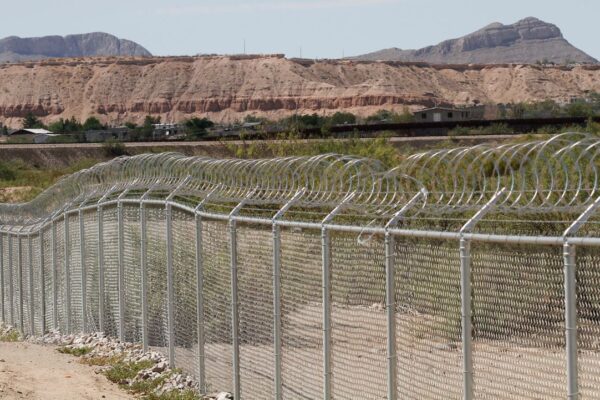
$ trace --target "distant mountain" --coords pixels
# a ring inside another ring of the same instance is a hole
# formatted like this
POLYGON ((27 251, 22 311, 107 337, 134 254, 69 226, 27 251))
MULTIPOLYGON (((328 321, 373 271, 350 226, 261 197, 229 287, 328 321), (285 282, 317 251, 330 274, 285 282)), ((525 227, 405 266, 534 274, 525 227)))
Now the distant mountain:
POLYGON ((0 39, 0 62, 14 62, 52 58, 95 56, 151 56, 150 52, 140 45, 132 41, 121 39, 106 33, 96 32, 92 33, 64 36, 50 36, 30 38, 22 38, 13 36, 0 39))
POLYGON ((447 40, 436 45, 416 50, 404 50, 396 48, 386 49, 352 58, 359 60, 374 60, 420 62, 425 62, 435 64, 465 64, 469 63, 488 64, 513 63, 534 63, 545 60, 556 63, 574 62, 579 63, 599 63, 596 59, 573 46, 565 39, 557 26, 532 17, 528 17, 511 25, 504 25, 500 23, 493 23, 475 32, 460 38, 447 40))

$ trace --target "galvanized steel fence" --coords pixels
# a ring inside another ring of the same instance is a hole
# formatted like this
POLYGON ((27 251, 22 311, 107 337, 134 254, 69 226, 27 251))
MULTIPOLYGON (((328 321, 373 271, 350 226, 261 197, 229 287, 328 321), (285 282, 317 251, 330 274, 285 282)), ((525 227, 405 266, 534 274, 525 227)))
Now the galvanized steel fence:
POLYGON ((56 328, 63 332, 100 331, 165 353, 172 364, 196 376, 203 391, 228 390, 238 399, 501 399, 600 398, 600 261, 598 229, 600 138, 571 132, 548 139, 499 146, 485 145, 423 152, 407 157, 397 169, 387 170, 374 160, 332 155, 261 160, 221 160, 166 154, 120 158, 69 176, 28 204, 0 205, 0 296, 2 321, 35 336, 56 328))

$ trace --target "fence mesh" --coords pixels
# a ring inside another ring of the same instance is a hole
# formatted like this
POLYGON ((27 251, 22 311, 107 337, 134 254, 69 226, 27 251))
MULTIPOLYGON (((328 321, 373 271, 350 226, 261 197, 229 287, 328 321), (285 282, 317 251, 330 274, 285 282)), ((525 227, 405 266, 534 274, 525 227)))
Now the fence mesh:
POLYGON ((53 300, 54 296, 53 272, 53 261, 52 238, 52 227, 47 228, 42 230, 43 244, 42 255, 44 260, 42 273, 43 273, 44 292, 45 318, 46 329, 54 328, 54 322, 53 318, 54 312, 54 304, 53 300))
POLYGON ((273 382, 274 370, 273 331, 273 247, 272 233, 269 226, 255 227, 239 225, 237 229, 237 245, 238 279, 240 360, 242 399, 269 399, 274 398, 274 386, 273 382))
POLYGON ((385 295, 385 259, 384 246, 381 237, 374 237, 363 241, 357 233, 334 233, 331 238, 332 349, 333 396, 337 399, 378 399, 385 398, 387 393, 387 373, 385 295))
POLYGON ((104 293, 104 327, 107 334, 118 338, 119 330, 119 286, 118 227, 118 211, 116 207, 108 207, 103 210, 103 235, 102 239, 103 253, 104 293))
POLYGON ((148 285, 147 292, 148 296, 147 300, 148 316, 148 334, 149 346, 153 347, 159 350, 164 350, 168 346, 167 337, 167 306, 166 308, 167 294, 166 263, 166 229, 164 208, 154 207, 146 207, 145 213, 146 217, 147 231, 146 237, 147 245, 147 279, 148 285))
POLYGON ((564 301, 562 248, 557 247, 473 244, 472 256, 473 344, 473 360, 476 398, 514 399, 531 398, 556 399, 565 397, 566 378, 565 370, 564 301))
POLYGON ((206 382, 208 391, 221 390, 231 391, 233 387, 232 376, 232 341, 231 318, 231 285, 229 243, 228 231, 226 223, 213 221, 202 221, 202 238, 204 277, 204 286, 203 290, 205 310, 204 314, 205 332, 206 382))
POLYGON ((198 342, 197 319, 197 277, 195 240, 196 236, 196 228, 194 216, 177 210, 172 210, 173 238, 173 260, 174 294, 175 305, 174 307, 175 329, 174 329, 176 353, 176 365, 197 376, 198 368, 198 342))
POLYGON ((284 399, 320 399, 323 395, 323 340, 322 309, 321 248, 320 232, 315 230, 289 229, 281 230, 281 308, 282 330, 282 378, 284 399))
POLYGON ((600 270, 600 254, 597 248, 586 248, 580 247, 578 250, 576 275, 577 279, 577 306, 579 321, 578 327, 579 369, 580 398, 585 399, 597 398, 600 393, 600 270))
POLYGON ((426 239, 417 240, 397 237, 395 249, 396 271, 396 329, 398 368, 398 397, 408 399, 462 399, 462 357, 460 343, 461 327, 460 275, 458 253, 458 243, 426 239))
POLYGON ((68 246, 69 260, 68 269, 69 267, 70 287, 71 331, 76 332, 83 331, 83 306, 82 275, 83 271, 82 266, 81 241, 79 214, 69 216, 68 226, 69 230, 68 235, 69 244, 68 246))
POLYGON ((85 246, 84 263, 86 279, 85 278, 86 310, 85 310, 87 329, 89 331, 99 331, 99 278, 98 255, 98 247, 99 243, 98 236, 98 212, 94 210, 83 213, 84 221, 84 234, 85 246))
POLYGON ((131 342, 141 342, 142 338, 142 330, 141 307, 142 303, 141 294, 141 263, 140 250, 141 246, 140 225, 140 211, 138 206, 128 206, 123 206, 123 250, 124 294, 125 340, 131 342))
POLYGON ((43 285, 43 269, 40 263, 40 255, 43 250, 40 246, 39 236, 37 235, 32 236, 31 246, 31 250, 32 257, 30 261, 31 263, 31 269, 33 284, 33 293, 34 333, 36 335, 43 334, 42 325, 42 321, 44 318, 42 305, 43 301, 44 291, 42 287, 43 285))

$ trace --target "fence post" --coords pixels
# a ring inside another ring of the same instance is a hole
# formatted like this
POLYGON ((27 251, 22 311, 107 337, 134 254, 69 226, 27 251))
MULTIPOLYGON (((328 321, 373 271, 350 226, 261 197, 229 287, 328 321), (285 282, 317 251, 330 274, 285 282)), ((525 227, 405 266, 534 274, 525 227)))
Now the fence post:
POLYGON ((79 224, 80 244, 80 255, 81 271, 81 275, 82 317, 82 324, 83 332, 87 332, 87 286, 86 288, 87 280, 87 270, 85 256, 85 237, 84 214, 81 208, 78 213, 79 224))
POLYGON ((567 384, 567 399, 574 400, 578 399, 578 371, 577 348, 577 332, 576 277, 576 253, 575 246, 565 242, 563 249, 564 261, 564 279, 565 301, 565 326, 566 348, 567 384))
POLYGON ((66 333, 70 334, 72 329, 71 322, 71 287, 70 264, 70 231, 68 218, 68 214, 66 211, 64 214, 64 258, 65 280, 65 297, 66 311, 65 309, 66 317, 66 333))
POLYGON ((104 309, 105 305, 104 280, 104 243, 103 220, 103 209, 101 205, 97 206, 98 234, 98 247, 97 251, 98 255, 98 318, 99 331, 104 332, 105 330, 105 314, 104 309))
POLYGON ((465 400, 472 400, 474 396, 474 376, 472 354, 472 317, 471 270, 471 240, 464 237, 465 234, 471 233, 476 224, 487 214, 492 210, 506 190, 502 188, 464 224, 460 230, 460 240, 459 244, 460 264, 461 300, 461 317, 462 339, 463 363, 463 395, 465 400))
POLYGON ((97 201, 97 217, 98 223, 97 227, 98 235, 98 246, 97 250, 98 264, 98 325, 99 331, 104 332, 105 330, 105 293, 104 289, 105 285, 105 278, 104 271, 105 273, 104 256, 104 236, 103 221, 104 215, 102 203, 107 199, 109 195, 113 193, 118 185, 114 185, 97 201))
POLYGON ((196 231, 195 249, 196 251, 196 266, 197 280, 196 284, 197 306, 198 360, 198 373, 199 389, 201 393, 207 392, 205 365, 205 338, 204 315, 205 311, 203 290, 204 286, 203 239, 202 218, 199 212, 203 210, 205 205, 218 191, 223 186, 219 184, 208 193, 204 198, 196 207, 194 211, 196 231))
POLYGON ((28 267, 29 275, 29 309, 30 325, 31 335, 35 335, 35 321, 34 319, 35 315, 34 298, 34 290, 33 267, 33 240, 30 233, 28 235, 28 259, 29 269, 28 267))
POLYGON ((417 205, 420 199, 426 200, 427 192, 423 189, 414 196, 397 212, 393 216, 388 222, 385 227, 385 234, 384 238, 385 254, 386 288, 386 307, 387 329, 387 354, 388 362, 387 367, 388 371, 388 400, 396 400, 398 389, 397 364, 396 322, 396 299, 395 294, 396 290, 395 283, 395 239, 389 230, 397 226, 400 221, 410 209, 417 205))
POLYGON ((142 338, 143 351, 148 351, 148 332, 147 299, 147 231, 145 210, 144 197, 141 198, 140 205, 140 258, 141 266, 140 264, 141 272, 141 300, 142 338))
POLYGON ((58 296, 57 267, 58 269, 57 260, 56 235, 56 223, 53 219, 51 227, 51 243, 52 265, 52 288, 53 320, 53 328, 57 331, 59 327, 58 316, 58 296))
POLYGON ((5 287, 5 280, 4 282, 5 277, 4 252, 3 238, 3 234, 0 230, 0 289, 1 313, 1 319, 2 323, 6 324, 6 317, 5 310, 6 306, 5 287))
POLYGON ((118 330, 119 339, 123 342, 125 341, 125 282, 124 259, 124 217, 123 204, 120 199, 127 193, 127 189, 118 197, 117 210, 118 238, 118 311, 119 313, 118 330))
POLYGON ((568 237, 574 234, 593 216, 600 206, 600 196, 594 202, 590 204, 582 214, 567 228, 563 234, 564 242, 563 249, 564 271, 565 332, 566 348, 567 386, 567 398, 570 400, 577 400, 579 396, 578 373, 578 345, 577 341, 578 331, 577 322, 576 251, 575 245, 569 244, 568 237))
POLYGON ((171 368, 175 368, 175 342, 176 338, 175 331, 175 314, 174 304, 175 300, 174 285, 173 247, 172 216, 172 206, 171 201, 177 194, 180 189, 184 187, 190 179, 189 175, 182 181, 178 185, 169 195, 165 200, 166 222, 167 260, 167 308, 168 330, 168 347, 169 363, 171 368))
POLYGON ((17 247, 18 251, 17 258, 18 278, 19 292, 19 328, 22 334, 24 332, 24 310, 23 277, 23 266, 22 243, 22 236, 19 231, 17 238, 17 247))
POLYGON ((41 303, 41 332, 43 336, 46 332, 46 291, 45 284, 46 286, 45 268, 44 245, 44 240, 43 227, 40 228, 38 235, 40 254, 40 260, 39 258, 40 266, 40 283, 41 291, 40 289, 41 303))
POLYGON ((324 400, 330 400, 332 397, 332 366, 331 341, 332 333, 331 314, 332 310, 331 305, 331 239, 329 231, 326 225, 332 221, 355 196, 357 194, 353 192, 344 198, 340 204, 335 208, 322 220, 321 227, 322 267, 322 276, 323 336, 323 377, 324 381, 323 394, 324 400))
POLYGON ((239 338, 239 315, 238 280, 237 257, 237 224, 235 218, 254 193, 256 191, 252 191, 230 212, 228 222, 230 237, 230 256, 231 278, 231 288, 232 338, 232 344, 233 348, 232 355, 234 399, 241 399, 240 361, 239 338))
POLYGON ((283 216, 302 196, 306 192, 306 188, 302 188, 273 216, 272 221, 273 253, 273 303, 274 325, 274 339, 275 375, 274 379, 275 391, 275 400, 281 400, 283 396, 282 387, 282 346, 281 331, 282 327, 281 316, 281 228, 277 223, 283 216))
POLYGON ((9 296, 10 318, 10 322, 11 326, 15 327, 15 320, 14 313, 15 315, 14 300, 14 282, 13 259, 13 245, 12 241, 13 239, 9 232, 7 236, 8 252, 8 260, 9 282, 9 296))
POLYGON ((464 376, 463 387, 464 400, 469 400, 473 399, 473 372, 472 349, 472 313, 471 306, 472 302, 471 293, 471 268, 470 241, 464 238, 460 238, 460 271, 461 293, 461 318, 462 336, 463 358, 463 372, 464 376))

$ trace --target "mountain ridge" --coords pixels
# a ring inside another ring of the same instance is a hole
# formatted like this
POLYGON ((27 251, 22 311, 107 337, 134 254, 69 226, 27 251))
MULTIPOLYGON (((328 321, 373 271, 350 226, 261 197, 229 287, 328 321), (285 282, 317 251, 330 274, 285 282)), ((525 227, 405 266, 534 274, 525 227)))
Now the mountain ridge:
POLYGON ((565 39, 561 31, 556 25, 545 22, 534 17, 528 17, 508 26, 496 21, 474 32, 458 38, 445 40, 435 45, 413 50, 405 50, 394 47, 349 58, 356 60, 422 62, 438 64, 450 64, 473 63, 485 64, 516 63, 533 64, 539 62, 597 64, 598 60, 575 47, 565 39))
POLYGON ((0 62, 4 63, 8 62, 12 63, 17 62, 41 60, 51 58, 61 58, 103 56, 130 56, 149 57, 153 55, 142 46, 135 42, 125 39, 120 39, 113 35, 102 32, 87 33, 63 36, 48 36, 24 38, 16 36, 11 36, 0 39, 0 62))

